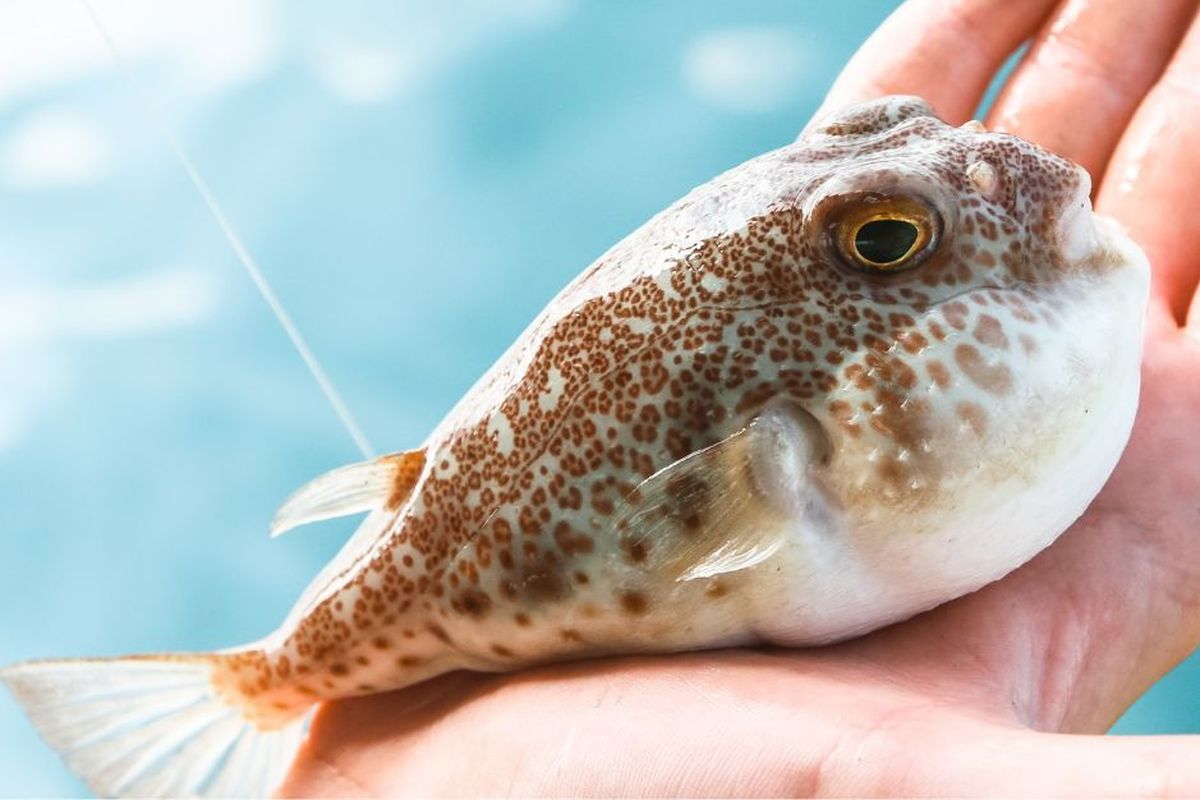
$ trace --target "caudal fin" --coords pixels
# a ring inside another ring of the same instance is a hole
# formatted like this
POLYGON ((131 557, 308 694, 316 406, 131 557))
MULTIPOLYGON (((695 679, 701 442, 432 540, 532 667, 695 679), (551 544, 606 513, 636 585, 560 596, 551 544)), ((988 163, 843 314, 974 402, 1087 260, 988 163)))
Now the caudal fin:
POLYGON ((221 697, 212 680, 224 656, 185 656, 165 655, 110 659, 87 659, 25 662, 0 671, 0 680, 8 686, 44 739, 62 755, 69 766, 97 795, 131 797, 178 796, 233 797, 266 797, 280 784, 303 739, 307 715, 266 731, 246 719, 236 701, 221 697))

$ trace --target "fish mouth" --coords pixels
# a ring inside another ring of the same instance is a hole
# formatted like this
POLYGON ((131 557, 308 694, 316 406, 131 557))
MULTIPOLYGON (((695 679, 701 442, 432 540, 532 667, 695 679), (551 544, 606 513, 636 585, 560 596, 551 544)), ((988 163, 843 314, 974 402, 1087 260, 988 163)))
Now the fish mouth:
POLYGON ((1074 268, 1087 262, 1102 246, 1100 233, 1096 224, 1096 216, 1093 212, 1090 197, 1092 183, 1090 175, 1084 168, 1076 166, 1078 182, 1074 195, 1057 217, 1055 228, 1055 234, 1059 254, 1067 268, 1074 268))
POLYGON ((1079 181, 1075 194, 1057 218, 1055 232, 1059 255, 1068 272, 1079 273, 1107 274, 1119 269, 1144 265, 1145 257, 1120 224, 1113 219, 1094 213, 1090 200, 1091 177, 1083 167, 1076 167, 1079 181))

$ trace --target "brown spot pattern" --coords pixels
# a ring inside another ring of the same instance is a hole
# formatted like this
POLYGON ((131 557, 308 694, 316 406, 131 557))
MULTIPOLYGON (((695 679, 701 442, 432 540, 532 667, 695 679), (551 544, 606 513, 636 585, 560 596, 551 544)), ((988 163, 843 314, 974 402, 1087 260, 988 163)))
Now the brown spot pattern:
MULTIPOLYGON (((828 123, 818 135, 745 164, 702 188, 607 253, 557 298, 524 337, 456 409, 426 450, 401 454, 387 507, 400 513, 375 546, 287 637, 284 662, 238 669, 250 693, 308 672, 341 679, 365 652, 426 647, 450 649, 488 641, 473 630, 540 632, 542 612, 564 603, 634 616, 655 614, 653 586, 616 590, 601 567, 611 556, 626 569, 655 562, 663 550, 702 528, 723 487, 685 471, 673 477, 655 512, 665 523, 656 539, 617 529, 617 511, 643 502, 638 484, 674 462, 733 435, 768 405, 787 402, 808 410, 845 446, 880 453, 872 469, 858 469, 846 504, 898 504, 935 496, 947 452, 931 451, 929 443, 960 435, 958 446, 978 448, 990 428, 982 397, 1010 398, 1022 361, 1042 354, 1036 339, 1064 316, 1053 308, 1055 254, 1047 250, 1056 213, 1078 188, 1079 176, 1068 163, 1016 140, 948 128, 917 106, 891 104, 828 123), (937 209, 945 218, 945 241, 925 263, 910 271, 880 277, 850 269, 829 246, 826 223, 866 193, 912 181, 903 165, 938 183, 938 195, 961 198, 960 206, 937 209), (967 166, 981 159, 995 167, 998 188, 985 197, 966 183, 967 166), (876 165, 855 192, 825 190, 827 178, 867 162, 876 165), (740 220, 710 212, 738 202, 740 220)), ((712 580, 702 590, 709 599, 723 597, 729 587, 712 580)), ((505 645, 477 644, 487 654, 517 658, 505 645)), ((389 654, 401 666, 417 656, 389 654)))

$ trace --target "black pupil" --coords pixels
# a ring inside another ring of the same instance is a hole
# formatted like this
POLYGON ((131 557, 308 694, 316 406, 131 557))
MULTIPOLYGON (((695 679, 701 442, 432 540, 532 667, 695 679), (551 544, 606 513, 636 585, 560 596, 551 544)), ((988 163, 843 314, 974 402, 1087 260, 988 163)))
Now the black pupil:
POLYGON ((885 219, 868 222, 858 229, 855 236, 855 248, 860 257, 866 261, 876 264, 889 264, 899 260, 907 255, 919 236, 919 229, 911 222, 893 219, 885 219))

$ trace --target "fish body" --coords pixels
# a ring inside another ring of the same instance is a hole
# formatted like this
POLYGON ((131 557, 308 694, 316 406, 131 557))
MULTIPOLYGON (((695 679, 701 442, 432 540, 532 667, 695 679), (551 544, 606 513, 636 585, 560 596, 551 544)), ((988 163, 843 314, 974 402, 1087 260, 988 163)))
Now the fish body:
POLYGON ((225 653, 25 664, 0 672, 47 738, 99 792, 128 794, 268 791, 295 752, 306 713, 319 701, 394 689, 455 669, 503 671, 543 662, 612 653, 667 652, 759 643, 809 645, 841 640, 914 615, 1001 577, 1047 546, 1080 515, 1115 466, 1135 416, 1148 269, 1143 256, 1114 226, 1091 215, 1088 174, 1069 162, 1012 136, 943 124, 916 98, 885 98, 837 113, 788 146, 758 157, 699 187, 615 246, 559 294, 418 449, 338 470, 300 490, 279 512, 278 529, 351 511, 372 510, 360 529, 309 588, 279 630, 259 643, 225 653), (124 750, 97 726, 104 690, 157 682, 188 691, 174 699, 146 695, 147 720, 127 719, 124 750), (137 747, 154 725, 178 739, 152 759, 137 747))

